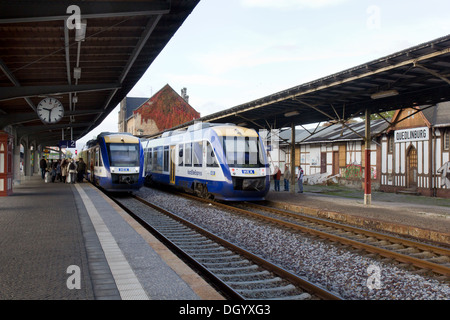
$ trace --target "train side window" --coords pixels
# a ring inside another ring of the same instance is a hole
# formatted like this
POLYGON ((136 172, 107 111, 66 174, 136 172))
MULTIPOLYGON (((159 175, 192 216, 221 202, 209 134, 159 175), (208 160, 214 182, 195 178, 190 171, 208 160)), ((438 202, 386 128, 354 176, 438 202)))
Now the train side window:
POLYGON ((95 166, 99 166, 99 150, 97 147, 95 150, 95 166))
POLYGON ((164 164, 163 171, 165 171, 165 172, 169 171, 169 146, 164 146, 164 159, 163 166, 164 164))
POLYGON ((207 142, 206 150, 206 154, 207 160, 206 158, 207 164, 206 162, 207 167, 217 167, 219 166, 212 146, 210 142, 207 142))
POLYGON ((152 157, 153 153, 152 155, 153 150, 150 148, 146 150, 146 171, 151 171, 152 169, 152 157))
POLYGON ((154 148, 152 150, 152 158, 151 167, 154 172, 157 168, 156 166, 157 154, 157 150, 158 149, 154 148))
POLYGON ((192 166, 192 143, 189 143, 185 144, 185 166, 190 167, 192 166))
POLYGON ((156 167, 155 171, 161 171, 163 170, 164 162, 164 151, 163 146, 160 146, 156 147, 157 152, 156 167))
POLYGON ((183 166, 183 160, 184 156, 183 151, 183 144, 179 144, 181 145, 178 145, 179 150, 178 155, 178 164, 179 166, 183 166))
POLYGON ((203 141, 199 141, 192 144, 194 145, 193 156, 194 167, 202 167, 203 161, 203 141))

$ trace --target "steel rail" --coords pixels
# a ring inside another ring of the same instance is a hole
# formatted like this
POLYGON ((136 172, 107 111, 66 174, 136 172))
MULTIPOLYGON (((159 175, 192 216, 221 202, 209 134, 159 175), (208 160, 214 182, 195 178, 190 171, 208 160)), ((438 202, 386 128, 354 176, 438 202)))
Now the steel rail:
MULTIPOLYGON (((370 253, 378 254, 384 257, 408 264, 414 265, 420 268, 431 270, 436 273, 450 277, 450 268, 442 265, 389 250, 343 237, 318 230, 306 227, 300 225, 275 218, 266 216, 258 213, 221 203, 199 198, 188 194, 184 194, 182 195, 195 200, 209 203, 225 209, 232 210, 256 218, 268 221, 272 223, 303 232, 329 240, 351 246, 357 249, 362 249, 370 253)), ((356 232, 362 233, 360 231, 355 231, 359 228, 349 227, 356 232)), ((446 253, 448 253, 445 249, 441 249, 446 253)), ((403 239, 396 239, 397 242, 403 239)), ((303 214, 300 218, 304 217, 303 214)))
MULTIPOLYGON (((284 279, 291 281, 292 283, 324 300, 342 300, 341 297, 314 284, 270 262, 220 237, 190 222, 171 212, 135 195, 135 199, 152 208, 161 212, 193 229, 211 239, 247 258, 284 279)), ((235 291, 225 284, 225 289, 235 291)), ((205 269, 200 263, 196 262, 195 265, 200 265, 201 269, 205 269)), ((218 281, 223 282, 219 279, 212 274, 218 281)))
POLYGON ((332 227, 345 230, 349 232, 360 233, 382 240, 388 240, 388 241, 404 245, 415 247, 421 250, 428 251, 432 251, 439 254, 444 255, 450 256, 450 250, 448 249, 414 241, 384 234, 377 232, 338 223, 319 218, 291 212, 268 206, 261 205, 253 203, 246 202, 245 205, 253 207, 257 209, 269 211, 299 219, 332 227))

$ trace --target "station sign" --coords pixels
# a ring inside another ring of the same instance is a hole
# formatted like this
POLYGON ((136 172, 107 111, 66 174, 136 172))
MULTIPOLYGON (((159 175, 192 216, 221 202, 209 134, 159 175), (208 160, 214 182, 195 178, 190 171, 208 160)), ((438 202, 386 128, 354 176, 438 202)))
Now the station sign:
POLYGON ((62 148, 76 148, 76 141, 74 140, 60 140, 59 143, 59 147, 62 148))
POLYGON ((421 127, 417 128, 413 128, 409 129, 397 130, 394 133, 394 142, 397 143, 415 141, 424 141, 429 140, 429 128, 427 127, 421 127))

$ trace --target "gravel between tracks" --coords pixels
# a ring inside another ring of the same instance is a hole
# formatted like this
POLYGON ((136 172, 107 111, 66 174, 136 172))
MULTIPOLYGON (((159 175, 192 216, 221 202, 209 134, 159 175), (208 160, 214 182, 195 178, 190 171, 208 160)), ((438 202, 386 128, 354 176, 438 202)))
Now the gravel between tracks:
POLYGON ((226 212, 211 205, 201 204, 153 189, 144 187, 136 194, 143 198, 156 203, 172 211, 218 235, 257 254, 286 269, 339 294, 346 299, 367 299, 374 300, 389 299, 414 300, 419 299, 446 300, 450 299, 450 288, 448 284, 429 277, 412 273, 404 269, 350 251, 345 248, 272 226, 231 213, 226 212), (375 282, 379 270, 379 282, 375 282), (368 267, 374 267, 375 272, 368 267))

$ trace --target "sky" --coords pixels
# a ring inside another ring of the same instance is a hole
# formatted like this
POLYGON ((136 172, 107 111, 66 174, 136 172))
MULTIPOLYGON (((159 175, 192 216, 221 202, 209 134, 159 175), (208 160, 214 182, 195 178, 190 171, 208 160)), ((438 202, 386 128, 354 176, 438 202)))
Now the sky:
MULTIPOLYGON (((140 80, 129 93, 127 97, 144 97, 149 98, 167 84, 179 93, 186 86, 190 105, 204 116, 227 109, 382 57, 437 38, 450 34, 450 0, 391 0, 387 1, 363 0, 201 0, 140 80)), ((118 131, 118 106, 100 125, 77 142, 77 150, 101 131, 118 131)))

